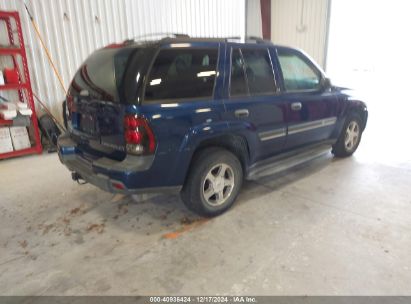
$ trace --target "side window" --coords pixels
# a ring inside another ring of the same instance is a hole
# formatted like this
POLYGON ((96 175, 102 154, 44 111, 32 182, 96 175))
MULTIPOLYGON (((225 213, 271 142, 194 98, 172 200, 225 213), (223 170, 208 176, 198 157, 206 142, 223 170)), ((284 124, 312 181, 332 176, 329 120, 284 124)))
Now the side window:
POLYGON ((274 80, 274 76, 269 54, 267 49, 242 49, 243 59, 244 57, 247 78, 249 90, 251 95, 266 94, 275 93, 276 89, 274 80))
POLYGON ((213 93, 215 79, 217 74, 216 70, 218 54, 218 49, 197 49, 181 48, 179 49, 167 49, 161 50, 155 60, 149 75, 145 91, 145 101, 172 99, 193 98, 211 97, 213 93))
POLYGON ((292 52, 282 51, 278 50, 278 56, 283 76, 285 89, 288 91, 295 91, 314 90, 319 88, 321 79, 320 72, 307 62, 301 55, 292 52))
POLYGON ((244 72, 244 63, 240 52, 239 49, 233 49, 232 54, 231 71, 230 92, 230 96, 248 95, 248 90, 244 72))

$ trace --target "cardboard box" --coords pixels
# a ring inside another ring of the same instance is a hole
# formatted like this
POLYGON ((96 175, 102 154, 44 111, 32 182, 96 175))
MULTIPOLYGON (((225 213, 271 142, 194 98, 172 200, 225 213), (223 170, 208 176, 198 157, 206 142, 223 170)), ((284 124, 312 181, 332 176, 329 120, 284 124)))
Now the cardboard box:
POLYGON ((10 134, 12 139, 13 147, 14 145, 14 150, 20 150, 28 148, 32 147, 31 146, 31 145, 28 133, 26 127, 10 127, 10 134))
POLYGON ((0 127, 0 153, 5 153, 14 151, 13 150, 13 146, 11 137, 10 132, 8 127, 0 127))

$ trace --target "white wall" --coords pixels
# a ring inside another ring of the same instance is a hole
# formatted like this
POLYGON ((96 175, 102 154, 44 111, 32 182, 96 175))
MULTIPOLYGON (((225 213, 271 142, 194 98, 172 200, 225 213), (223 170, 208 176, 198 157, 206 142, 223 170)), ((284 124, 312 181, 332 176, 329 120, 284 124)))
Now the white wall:
POLYGON ((389 2, 382 0, 333 0, 332 5, 327 69, 332 78, 350 87, 367 87, 371 90, 376 87, 383 88, 391 87, 388 82, 393 80, 395 86, 406 87, 409 82, 409 72, 411 68, 411 61, 408 55, 411 51, 411 40, 405 37, 410 37, 411 21, 409 14, 411 10, 411 0, 393 0, 389 2), (395 77, 385 77, 388 75, 395 75, 395 77), (349 22, 346 21, 349 15, 349 22))
POLYGON ((318 63, 324 67, 325 63, 325 53, 327 34, 327 20, 329 0, 272 0, 271 9, 271 29, 272 41, 277 44, 295 47, 302 49, 306 52, 318 63))
POLYGON ((262 24, 261 9, 260 0, 246 0, 246 35, 249 36, 262 37, 262 24))
MULTIPOLYGON (((68 86, 76 70, 84 59, 94 50, 110 43, 149 33, 169 32, 186 33, 192 36, 213 37, 236 36, 245 37, 245 0, 72 0, 25 0, 36 21, 66 86, 68 86)), ((51 68, 36 36, 23 5, 23 0, 0 0, 0 10, 19 10, 22 22, 33 90, 52 110, 56 114, 60 114, 60 107, 64 94, 51 68)))

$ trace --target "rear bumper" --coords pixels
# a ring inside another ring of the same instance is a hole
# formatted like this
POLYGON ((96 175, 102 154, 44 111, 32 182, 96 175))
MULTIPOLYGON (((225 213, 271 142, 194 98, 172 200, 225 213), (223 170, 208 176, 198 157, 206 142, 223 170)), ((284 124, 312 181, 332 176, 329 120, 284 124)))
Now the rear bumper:
POLYGON ((181 186, 149 187, 128 187, 132 179, 144 180, 144 176, 149 170, 154 160, 154 156, 132 156, 128 155, 123 161, 118 161, 103 157, 91 160, 84 157, 78 147, 77 143, 72 140, 68 134, 64 134, 58 138, 58 153, 60 161, 71 171, 76 173, 85 181, 98 187, 103 190, 113 193, 131 194, 157 192, 171 192, 173 193, 181 191, 181 186))

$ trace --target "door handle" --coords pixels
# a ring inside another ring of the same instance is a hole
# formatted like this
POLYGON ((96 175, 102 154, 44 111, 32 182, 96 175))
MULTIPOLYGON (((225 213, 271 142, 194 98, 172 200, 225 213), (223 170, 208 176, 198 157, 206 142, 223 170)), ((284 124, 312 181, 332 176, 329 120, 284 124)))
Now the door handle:
POLYGON ((243 117, 247 117, 249 116, 249 112, 248 109, 240 109, 235 111, 235 116, 239 118, 243 117))
POLYGON ((302 109, 302 103, 300 102, 295 102, 291 103, 291 109, 294 111, 298 111, 302 109))

